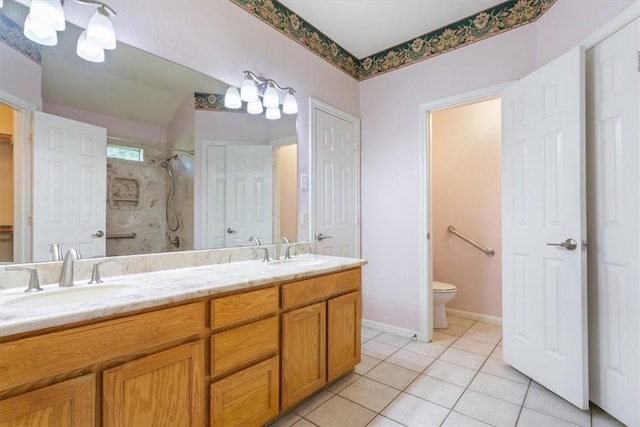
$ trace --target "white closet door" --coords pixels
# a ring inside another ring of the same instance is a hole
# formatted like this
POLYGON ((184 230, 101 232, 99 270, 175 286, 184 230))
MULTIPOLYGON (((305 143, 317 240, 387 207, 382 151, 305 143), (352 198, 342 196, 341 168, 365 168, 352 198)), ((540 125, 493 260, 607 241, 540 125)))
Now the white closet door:
POLYGON ((509 86, 503 93, 503 317, 504 361, 578 407, 588 409, 586 252, 580 247, 586 230, 584 170, 584 51, 577 48, 509 86))
POLYGON ((640 301, 639 248, 640 224, 640 176, 638 169, 640 158, 638 125, 640 121, 638 55, 640 49, 639 24, 637 19, 594 47, 587 54, 587 65, 588 123, 587 134, 589 174, 589 291, 591 398, 597 405, 629 426, 640 426, 640 321, 638 305, 640 301))
POLYGON ((59 244, 66 250, 73 247, 79 249, 85 258, 105 255, 106 197, 106 129, 92 125, 36 111, 34 115, 33 156, 33 262, 51 260, 49 248, 53 244, 59 244))

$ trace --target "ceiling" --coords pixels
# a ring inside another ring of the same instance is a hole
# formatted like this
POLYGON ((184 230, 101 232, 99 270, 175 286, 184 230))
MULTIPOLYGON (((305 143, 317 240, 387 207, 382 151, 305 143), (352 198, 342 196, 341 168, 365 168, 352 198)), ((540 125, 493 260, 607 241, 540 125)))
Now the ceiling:
POLYGON ((283 4, 356 57, 361 59, 452 23, 504 2, 493 0, 279 0, 283 4))

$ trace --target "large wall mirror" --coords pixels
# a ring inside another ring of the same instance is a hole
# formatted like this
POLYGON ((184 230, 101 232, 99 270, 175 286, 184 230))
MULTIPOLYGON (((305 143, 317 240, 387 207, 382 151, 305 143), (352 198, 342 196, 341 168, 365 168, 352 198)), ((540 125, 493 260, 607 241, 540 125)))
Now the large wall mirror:
MULTIPOLYGON (((68 23, 66 30, 58 34, 58 44, 53 47, 42 47, 42 111, 46 114, 106 128, 108 150, 104 154, 104 179, 95 183, 97 190, 104 188, 104 196, 94 202, 93 207, 105 211, 103 228, 96 228, 91 239, 102 239, 106 256, 250 245, 249 236, 254 235, 264 243, 271 243, 285 236, 293 241, 297 233, 297 149, 296 116, 283 115, 280 120, 268 120, 262 115, 251 115, 242 112, 218 111, 206 105, 220 101, 220 97, 198 104, 195 93, 224 94, 228 84, 119 42, 116 49, 106 53, 106 61, 102 63, 87 62, 76 55, 75 48, 81 29, 68 23)), ((51 260, 51 244, 57 243, 53 227, 34 227, 32 231, 32 259, 16 260, 12 259, 11 232, 0 233, 0 262, 51 260)), ((12 182, 10 167, 12 151, 11 129, 5 129, 5 123, 10 123, 11 107, 0 105, 2 128, 0 134, 0 163, 6 176, 0 177, 4 184, 12 182)), ((32 185, 34 203, 66 203, 56 192, 60 186, 49 181, 46 185, 32 185)), ((9 184, 0 187, 0 202, 7 212, 0 212, 0 225, 9 230, 12 225, 12 190, 9 184)), ((6 1, 0 13, 22 26, 27 12, 25 7, 12 1, 6 1)), ((101 252, 86 245, 86 256, 100 256, 101 252)), ((37 138, 34 143, 34 152, 40 149, 37 138)))

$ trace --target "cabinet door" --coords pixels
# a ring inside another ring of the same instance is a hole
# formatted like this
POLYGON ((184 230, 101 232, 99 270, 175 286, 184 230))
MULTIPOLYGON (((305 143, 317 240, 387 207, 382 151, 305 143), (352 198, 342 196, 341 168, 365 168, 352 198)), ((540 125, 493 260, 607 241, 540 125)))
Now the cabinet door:
POLYGON ((0 427, 37 426, 76 426, 80 427, 95 425, 95 397, 96 387, 94 373, 10 398, 0 402, 0 427))
POLYGON ((198 426, 204 424, 204 410, 205 406, 204 395, 204 341, 198 341, 145 357, 105 371, 103 378, 103 410, 104 426, 132 427, 143 426, 198 426))
POLYGON ((229 427, 234 426, 256 426, 263 425, 268 421, 278 415, 279 409, 278 393, 279 389, 279 360, 277 356, 236 373, 216 382, 211 385, 211 426, 229 427))
POLYGON ((360 336, 360 316, 361 305, 359 292, 354 292, 328 300, 328 329, 327 333, 328 337, 328 381, 332 381, 353 368, 360 362, 361 355, 360 336))
POLYGON ((282 409, 286 409, 303 399, 326 384, 326 312, 325 303, 321 302, 288 312, 282 315, 282 395, 282 409))

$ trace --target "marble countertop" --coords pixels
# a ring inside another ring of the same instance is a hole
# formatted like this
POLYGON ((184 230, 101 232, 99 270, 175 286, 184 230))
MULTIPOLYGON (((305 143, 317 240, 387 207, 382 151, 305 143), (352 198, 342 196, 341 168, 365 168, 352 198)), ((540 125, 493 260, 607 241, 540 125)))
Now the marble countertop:
POLYGON ((143 273, 105 278, 103 284, 86 284, 86 280, 76 284, 71 288, 61 288, 56 285, 43 286, 44 291, 30 294, 24 294, 24 288, 7 290, 0 292, 0 337, 38 330, 46 328, 135 311, 142 309, 264 285, 275 282, 301 279, 310 276, 329 273, 357 267, 366 264, 366 260, 316 255, 295 256, 291 261, 273 261, 269 263, 255 260, 143 273), (117 289, 120 284, 125 291, 126 295, 107 297, 95 301, 68 302, 63 295, 54 295, 54 293, 75 292, 82 292, 81 288, 101 287, 117 289), (40 304, 50 296, 61 302, 54 305, 40 304), (30 302, 25 299, 33 297, 30 302))

